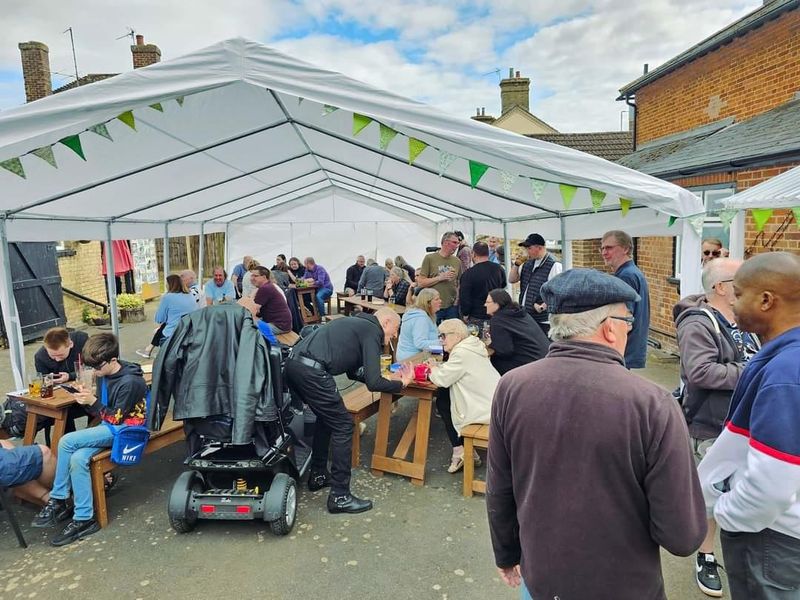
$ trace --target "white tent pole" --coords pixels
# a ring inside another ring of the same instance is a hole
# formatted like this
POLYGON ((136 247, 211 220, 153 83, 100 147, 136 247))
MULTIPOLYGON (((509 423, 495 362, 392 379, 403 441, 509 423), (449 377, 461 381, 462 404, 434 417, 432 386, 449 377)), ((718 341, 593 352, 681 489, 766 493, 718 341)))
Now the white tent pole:
POLYGON ((25 365, 24 348, 18 311, 13 290, 13 282, 10 263, 9 245, 7 235, 7 220, 3 215, 0 219, 0 250, 2 254, 3 280, 0 284, 2 295, 0 302, 2 306, 3 318, 8 339, 13 375, 16 389, 23 389, 25 376, 25 365))
POLYGON ((170 269, 169 232, 169 222, 165 222, 164 227, 163 255, 164 282, 166 278, 170 273, 170 269))
POLYGON ((106 259, 107 285, 109 300, 109 309, 113 332, 119 341, 119 319, 117 311, 115 273, 115 268, 113 252, 112 227, 110 220, 106 225, 106 259))
POLYGON ((740 260, 744 258, 744 254, 745 244, 744 240, 745 228, 745 211, 740 209, 732 221, 729 236, 729 249, 730 257, 740 260))
POLYGON ((199 253, 197 281, 202 283, 203 279, 204 262, 205 246, 205 239, 204 226, 205 222, 201 222, 200 226, 199 243, 199 253))
POLYGON ((571 243, 567 240, 566 231, 566 219, 561 215, 559 219, 560 223, 561 241, 562 255, 561 262, 564 270, 572 268, 572 258, 571 243))
POLYGON ((472 231, 472 235, 471 239, 473 244, 477 241, 476 238, 476 228, 475 219, 471 219, 472 231))
POLYGON ((680 274, 680 294, 682 298, 694 294, 702 293, 701 276, 701 237, 692 226, 689 219, 683 219, 682 224, 681 255, 680 258, 681 269, 680 274))
MULTIPOLYGON (((511 248, 510 239, 508 233, 508 224, 503 221, 503 236, 504 258, 504 266, 506 274, 510 274, 511 268, 511 248)), ((513 288, 511 283, 507 283, 506 290, 513 296, 513 288)))
POLYGON ((229 247, 230 249, 229 240, 229 231, 230 225, 226 224, 225 232, 224 249, 223 268, 227 273, 227 268, 229 256, 229 247))

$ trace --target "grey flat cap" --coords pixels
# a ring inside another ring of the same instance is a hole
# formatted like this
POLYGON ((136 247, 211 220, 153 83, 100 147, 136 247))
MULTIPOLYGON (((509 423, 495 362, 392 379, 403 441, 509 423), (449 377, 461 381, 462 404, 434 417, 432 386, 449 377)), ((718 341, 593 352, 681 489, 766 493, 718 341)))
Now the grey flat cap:
POLYGON ((563 272, 541 286, 541 296, 548 307, 548 311, 553 314, 569 314, 583 312, 611 304, 635 301, 640 301, 640 297, 636 291, 621 279, 593 269, 575 268, 563 272))

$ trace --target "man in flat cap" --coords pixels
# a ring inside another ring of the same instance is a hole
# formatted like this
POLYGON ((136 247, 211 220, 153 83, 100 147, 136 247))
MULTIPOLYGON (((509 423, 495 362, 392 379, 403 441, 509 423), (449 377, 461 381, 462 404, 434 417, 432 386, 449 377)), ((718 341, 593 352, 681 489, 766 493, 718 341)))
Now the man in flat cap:
POLYGON ((625 303, 638 300, 638 294, 621 279, 590 269, 571 269, 542 286, 542 299, 549 306, 552 343, 547 357, 509 372, 500 381, 492 406, 488 454, 487 509, 496 565, 503 580, 513 587, 522 583, 533 598, 591 598, 595 600, 666 600, 660 565, 660 546, 679 556, 690 556, 700 545, 706 532, 705 510, 683 415, 669 392, 626 370, 623 356, 633 318, 625 303))
POLYGON ((543 300, 540 292, 543 284, 562 272, 562 265, 547 251, 544 238, 539 233, 532 233, 518 245, 527 249, 528 259, 523 261, 518 259, 513 263, 508 279, 511 284, 520 282, 519 303, 533 318, 542 329, 547 336, 549 330, 547 305, 543 300))

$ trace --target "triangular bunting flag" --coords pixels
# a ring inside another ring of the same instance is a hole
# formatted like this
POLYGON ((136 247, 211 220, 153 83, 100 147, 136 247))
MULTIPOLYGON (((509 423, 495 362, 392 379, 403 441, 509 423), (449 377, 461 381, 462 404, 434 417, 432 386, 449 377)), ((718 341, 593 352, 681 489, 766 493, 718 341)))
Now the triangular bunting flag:
POLYGON ((304 100, 304 98, 302 97, 298 97, 297 100, 297 104, 300 105, 304 100))
POLYGON ((409 164, 413 164, 416 159, 428 146, 428 144, 422 141, 412 137, 413 138, 409 138, 408 146, 409 154, 409 164))
POLYGON ((504 193, 508 193, 511 189, 517 178, 515 174, 501 169, 500 173, 501 183, 502 189, 504 193))
POLYGON ((326 116, 338 110, 338 107, 335 107, 331 105, 325 104, 323 107, 323 111, 322 116, 326 116))
POLYGON ((44 160, 53 167, 57 169, 57 166, 52 147, 48 145, 34 150, 30 153, 44 160))
POLYGON ((118 119, 136 131, 134 115, 133 112, 129 110, 117 116, 117 120, 118 119))
POLYGON ((795 220, 795 224, 800 230, 800 207, 794 207, 790 210, 792 210, 795 220))
POLYGON ((677 217, 674 216, 670 216, 668 222, 668 227, 672 227, 675 223, 677 221, 677 217))
POLYGON ((533 196, 534 201, 538 201, 540 198, 548 182, 532 179, 531 181, 533 196))
POLYGON ((353 113, 353 136, 357 136, 360 132, 372 122, 372 119, 366 116, 357 113, 353 113))
POLYGON ((162 107, 161 103, 156 103, 149 105, 149 107, 160 112, 164 112, 163 105, 162 107))
POLYGON ((182 96, 178 97, 175 98, 175 99, 178 105, 181 107, 183 106, 185 98, 182 96))
POLYGON ((597 212, 602 205, 603 201, 606 196, 606 193, 598 190, 590 189, 590 193, 592 206, 594 212, 597 212))
POLYGON ((68 136, 58 141, 71 149, 79 156, 84 160, 86 160, 85 156, 83 152, 81 143, 79 135, 75 134, 77 135, 68 136))
POLYGON ((632 201, 628 199, 624 198, 620 198, 619 201, 622 217, 626 216, 632 205, 632 201))
POLYGON ((113 142, 113 139, 108 131, 107 127, 105 123, 100 123, 89 127, 88 130, 109 140, 113 142))
POLYGON ((458 157, 455 155, 445 151, 440 150, 439 161, 439 177, 443 176, 447 170, 453 163, 458 157))
POLYGON ((756 226, 756 230, 760 232, 763 230, 766 223, 773 214, 773 209, 750 209, 756 226))
POLYGON ((489 168, 489 166, 481 163, 470 160, 469 163, 469 167, 471 183, 471 187, 475 188, 482 177, 486 172, 489 168))
POLYGON ((398 132, 387 126, 380 123, 379 144, 380 150, 385 151, 390 143, 394 138, 398 132))
POLYGON ((719 217, 721 221, 724 231, 726 232, 730 229, 732 221, 737 215, 738 211, 734 210, 724 210, 719 212, 719 217))
POLYGON ((698 236, 702 237, 703 233, 703 229, 705 224, 705 214, 699 214, 689 218, 689 222, 693 229, 694 229, 698 236))
POLYGON ((0 162, 0 168, 10 171, 10 172, 23 178, 27 178, 26 177, 23 166, 18 156, 10 159, 0 162))
POLYGON ((574 196, 577 191, 577 187, 571 185, 565 184, 559 184, 559 188, 565 209, 569 209, 570 206, 573 200, 574 196))

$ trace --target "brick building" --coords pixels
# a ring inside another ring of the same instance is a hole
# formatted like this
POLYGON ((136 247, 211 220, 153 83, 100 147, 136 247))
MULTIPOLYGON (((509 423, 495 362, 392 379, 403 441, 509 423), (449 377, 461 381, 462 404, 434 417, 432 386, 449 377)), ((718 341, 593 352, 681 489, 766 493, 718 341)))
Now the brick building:
POLYGON ((520 76, 520 71, 515 71, 512 67, 509 71, 509 78, 502 79, 499 84, 501 99, 501 113, 499 117, 495 117, 485 114, 485 108, 477 110, 477 114, 470 117, 474 120, 494 126, 523 135, 544 134, 556 134, 557 130, 530 112, 530 78, 520 76))
MULTIPOLYGON (((622 88, 619 99, 635 105, 634 134, 635 151, 618 161, 622 164, 686 187, 703 198, 707 212, 704 237, 721 237, 734 254, 749 254, 773 250, 800 251, 800 233, 790 210, 776 210, 762 232, 757 232, 750 214, 738 217, 730 231, 725 231, 718 216, 720 200, 762 182, 800 164, 800 0, 768 0, 756 10, 622 88)), ((680 238, 643 238, 636 241, 636 260, 650 282, 652 313, 650 334, 668 347, 675 348, 671 309, 678 299, 676 259, 680 251, 680 238)), ((580 252, 575 252, 575 265, 579 265, 580 252)), ((597 247, 597 242, 584 242, 597 247)))
MULTIPOLYGON (((107 297, 104 278, 100 273, 101 257, 101 243, 96 241, 82 242, 60 242, 58 248, 58 265, 62 287, 102 303, 106 302, 107 297)), ((27 102, 32 102, 47 96, 114 76, 116 74, 88 74, 53 91, 52 86, 48 47, 41 42, 31 41, 19 44, 27 102)), ((160 62, 161 53, 157 45, 145 44, 143 36, 136 35, 136 45, 131 46, 134 69, 160 62)), ((80 322, 83 309, 88 304, 67 292, 64 295, 65 316, 69 323, 80 322)))

